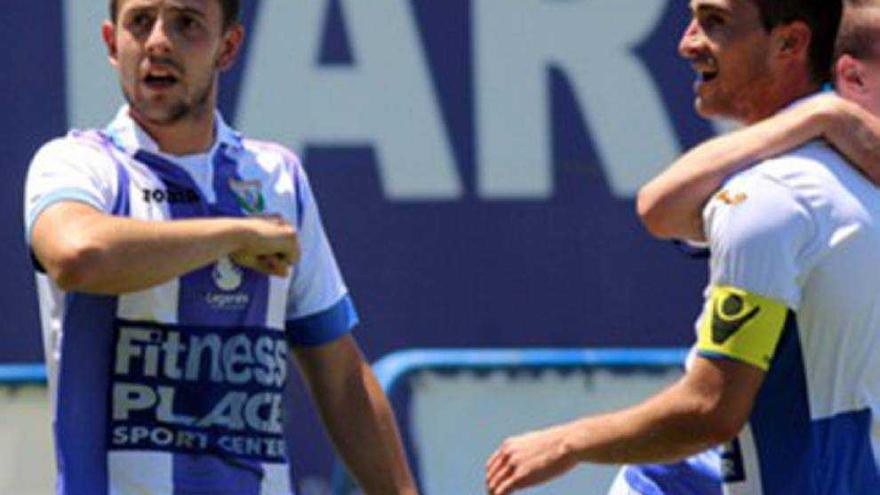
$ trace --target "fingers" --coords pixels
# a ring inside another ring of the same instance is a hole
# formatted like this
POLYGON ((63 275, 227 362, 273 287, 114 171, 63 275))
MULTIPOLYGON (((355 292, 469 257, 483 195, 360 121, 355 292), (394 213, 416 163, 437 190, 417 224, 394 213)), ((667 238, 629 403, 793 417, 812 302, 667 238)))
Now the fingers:
POLYGON ((259 217, 253 217, 243 220, 248 227, 248 237, 242 248, 232 254, 237 263, 268 275, 285 276, 289 273, 291 266, 298 264, 301 258, 301 250, 296 229, 283 218, 277 215, 259 217))
POLYGON ((289 274, 291 265, 282 258, 277 255, 264 255, 258 257, 257 260, 258 270, 270 275, 274 275, 280 277, 285 277, 289 274))
POLYGON ((511 456, 508 449, 508 443, 506 440, 500 448, 493 453, 486 465, 487 472, 486 477, 486 483, 489 495, 506 495, 516 488, 517 472, 515 463, 511 462, 511 456))
POLYGON ((501 447, 499 449, 495 451, 486 463, 486 480, 488 485, 491 479, 492 480, 499 476, 500 471, 507 465, 506 460, 506 455, 501 447))
POLYGON ((291 264, 283 262, 276 257, 272 255, 249 256, 242 253, 235 253, 229 257, 240 266, 248 268, 268 276, 276 276, 284 278, 289 275, 291 268, 291 264))

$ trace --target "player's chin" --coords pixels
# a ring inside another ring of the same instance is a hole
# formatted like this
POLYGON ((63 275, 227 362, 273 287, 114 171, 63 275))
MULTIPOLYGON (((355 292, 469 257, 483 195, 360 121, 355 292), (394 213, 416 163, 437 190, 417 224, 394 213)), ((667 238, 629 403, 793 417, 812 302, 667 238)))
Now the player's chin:
POLYGON ((166 125, 177 122, 187 115, 189 111, 188 106, 180 102, 171 101, 163 98, 164 99, 149 99, 138 104, 138 112, 142 115, 149 121, 155 124, 166 125))
POLYGON ((710 98, 698 95, 695 99, 694 104, 695 111, 702 117, 707 119, 712 118, 724 117, 724 110, 710 98))

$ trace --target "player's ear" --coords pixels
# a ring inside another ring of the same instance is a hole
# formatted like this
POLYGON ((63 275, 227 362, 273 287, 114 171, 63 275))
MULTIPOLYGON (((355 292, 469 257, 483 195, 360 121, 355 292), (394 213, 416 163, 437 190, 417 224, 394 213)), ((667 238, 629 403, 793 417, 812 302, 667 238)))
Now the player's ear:
POLYGON ((244 41, 245 33, 243 26, 237 22, 224 30, 221 50, 216 61, 216 65, 219 70, 227 70, 233 65, 244 41))
POLYGON ((107 19, 102 25, 101 29, 102 33, 102 37, 105 44, 110 62, 114 67, 118 66, 118 60, 117 56, 118 52, 116 41, 116 27, 113 21, 107 19))
POLYGON ((866 75, 863 64, 860 61, 848 54, 843 54, 835 64, 836 85, 838 91, 842 96, 852 98, 857 100, 869 90, 866 79, 866 75))
POLYGON ((812 33, 808 25, 802 21, 793 21, 793 22, 775 27, 771 34, 774 52, 781 58, 787 60, 800 60, 807 61, 809 58, 809 48, 812 37, 812 33))

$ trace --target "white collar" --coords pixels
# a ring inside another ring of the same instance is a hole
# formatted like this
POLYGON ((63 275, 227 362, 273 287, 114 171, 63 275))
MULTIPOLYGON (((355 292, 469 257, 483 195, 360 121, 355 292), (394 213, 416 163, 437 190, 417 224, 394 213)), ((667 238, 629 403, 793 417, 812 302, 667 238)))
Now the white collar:
MULTIPOLYGON (((116 146, 132 155, 141 150, 152 153, 161 154, 158 145, 147 132, 131 118, 128 105, 123 105, 109 125, 103 130, 116 146)), ((208 153, 212 156, 222 144, 227 148, 237 150, 242 148, 242 137, 240 133, 228 126, 219 111, 215 110, 215 120, 216 138, 208 153)))

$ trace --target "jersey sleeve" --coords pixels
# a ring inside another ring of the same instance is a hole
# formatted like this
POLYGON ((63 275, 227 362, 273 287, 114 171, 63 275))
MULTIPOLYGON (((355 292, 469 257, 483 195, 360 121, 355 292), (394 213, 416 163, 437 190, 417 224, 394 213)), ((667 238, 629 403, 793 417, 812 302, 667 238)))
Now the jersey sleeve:
POLYGON ((117 170, 112 158, 89 145, 76 142, 72 137, 52 141, 41 148, 31 162, 27 176, 25 188, 25 222, 27 242, 30 244, 33 227, 39 215, 51 206, 63 201, 74 201, 84 203, 107 213, 112 213, 117 187, 117 170))
POLYGON ((335 340, 350 332, 358 322, 358 316, 339 269, 323 226, 317 204, 304 170, 299 166, 294 170, 295 190, 297 201, 297 224, 302 254, 300 263, 295 266, 290 288, 286 318, 286 327, 288 338, 292 345, 302 347, 318 346, 335 340))
POLYGON ((815 223, 808 208, 789 187, 774 178, 757 173, 749 173, 742 177, 737 177, 711 199, 704 211, 704 223, 710 247, 710 283, 703 312, 698 325, 697 348, 701 356, 731 358, 767 370, 785 326, 788 312, 798 310, 801 298, 801 283, 806 271, 805 255, 814 237, 815 223))

